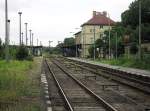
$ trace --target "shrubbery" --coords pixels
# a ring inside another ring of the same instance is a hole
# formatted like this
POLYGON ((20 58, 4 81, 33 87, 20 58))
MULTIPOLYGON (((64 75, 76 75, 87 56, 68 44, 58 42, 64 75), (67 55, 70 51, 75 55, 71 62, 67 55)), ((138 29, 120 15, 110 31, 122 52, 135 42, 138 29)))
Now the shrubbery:
POLYGON ((150 54, 148 54, 144 56, 145 57, 141 59, 143 60, 139 60, 136 56, 135 58, 135 55, 130 55, 130 58, 126 57, 127 56, 120 57, 117 59, 113 59, 109 60, 105 59, 101 59, 100 62, 103 63, 112 65, 121 66, 134 68, 143 69, 150 70, 150 63, 149 58, 150 60, 150 54))
POLYGON ((18 50, 17 49, 16 58, 18 60, 33 60, 33 58, 30 54, 29 56, 29 52, 28 49, 24 46, 20 46, 18 50))
MULTIPOLYGON (((23 60, 27 60, 32 61, 33 59, 32 55, 29 54, 29 51, 27 47, 22 45, 22 46, 9 45, 9 58, 12 59, 23 60)), ((2 41, 0 37, 0 59, 4 59, 5 57, 5 45, 2 41)))
POLYGON ((0 58, 1 60, 4 56, 4 46, 0 37, 0 58))

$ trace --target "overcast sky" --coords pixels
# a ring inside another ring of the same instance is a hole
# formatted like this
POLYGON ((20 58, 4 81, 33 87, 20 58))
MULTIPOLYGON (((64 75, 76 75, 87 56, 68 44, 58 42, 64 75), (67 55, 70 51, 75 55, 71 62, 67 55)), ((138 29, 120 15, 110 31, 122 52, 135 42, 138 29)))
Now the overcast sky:
MULTIPOLYGON (((103 11, 107 11, 110 15, 111 18, 115 21, 120 21, 121 19, 121 13, 127 9, 128 9, 129 4, 135 0, 8 0, 9 12, 9 19, 11 20, 10 35, 10 39, 11 43, 14 42, 17 44, 19 43, 19 21, 18 11, 22 11, 23 12, 22 17, 22 31, 25 32, 25 28, 24 23, 28 21, 28 28, 33 30, 34 36, 34 43, 36 46, 36 41, 37 37, 40 41, 42 41, 43 45, 48 45, 48 40, 55 41, 51 44, 54 46, 56 45, 58 40, 62 41, 66 37, 70 37, 74 34, 69 33, 72 32, 76 32, 80 30, 74 28, 80 28, 81 25, 92 17, 92 12, 93 10, 102 12, 103 11)), ((6 0, 0 0, 0 36, 4 41, 5 29, 4 31, 5 27, 4 19, 5 15, 4 10, 4 1, 6 0)))

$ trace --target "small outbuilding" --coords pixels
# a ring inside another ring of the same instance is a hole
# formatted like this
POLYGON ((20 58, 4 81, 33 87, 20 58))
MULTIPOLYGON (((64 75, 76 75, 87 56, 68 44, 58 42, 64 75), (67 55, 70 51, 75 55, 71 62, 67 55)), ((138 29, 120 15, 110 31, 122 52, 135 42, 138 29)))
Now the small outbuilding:
POLYGON ((33 49, 33 55, 36 56, 42 56, 43 50, 43 46, 34 46, 33 49))

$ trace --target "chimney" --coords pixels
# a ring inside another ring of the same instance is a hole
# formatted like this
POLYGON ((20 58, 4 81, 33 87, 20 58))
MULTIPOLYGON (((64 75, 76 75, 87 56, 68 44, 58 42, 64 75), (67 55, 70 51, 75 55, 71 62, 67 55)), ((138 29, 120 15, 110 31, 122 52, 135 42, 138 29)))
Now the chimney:
POLYGON ((97 16, 96 15, 96 11, 93 11, 93 17, 97 16))
POLYGON ((106 18, 107 16, 107 12, 105 11, 103 11, 103 14, 106 18))

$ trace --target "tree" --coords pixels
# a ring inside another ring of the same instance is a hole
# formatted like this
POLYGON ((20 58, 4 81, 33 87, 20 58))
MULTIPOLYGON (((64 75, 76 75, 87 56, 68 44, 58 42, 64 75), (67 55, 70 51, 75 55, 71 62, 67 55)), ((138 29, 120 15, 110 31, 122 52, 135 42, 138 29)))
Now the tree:
MULTIPOLYGON (((111 33, 110 37, 111 45, 110 43, 111 47, 111 51, 113 54, 114 55, 120 56, 120 55, 124 54, 124 43, 123 39, 125 38, 123 38, 125 34, 125 29, 120 23, 118 24, 112 28, 111 32, 110 33, 111 33), (117 54, 116 51, 116 42, 117 44, 117 54)), ((105 31, 104 33, 105 35, 105 39, 104 37, 105 41, 105 49, 106 49, 105 53, 108 54, 109 43, 109 31, 105 31)))
POLYGON ((3 46, 2 45, 2 41, 0 37, 0 51, 1 51, 3 46))
POLYGON ((72 36, 71 38, 65 38, 64 41, 64 45, 69 46, 75 45, 75 40, 72 36))
POLYGON ((3 45, 2 41, 0 37, 0 58, 4 58, 4 43, 3 45))
MULTIPOLYGON (((130 4, 129 9, 122 13, 121 18, 122 18, 122 22, 125 27, 129 25, 134 29, 136 29, 137 25, 138 27, 139 21, 139 0, 136 0, 130 4)), ((141 0, 141 8, 142 16, 141 14, 142 19, 142 23, 144 24, 146 23, 150 23, 150 6, 149 8, 150 4, 150 0, 141 0)))
MULTIPOLYGON (((139 0, 136 0, 130 4, 129 9, 122 13, 121 17, 122 19, 122 23, 125 28, 125 34, 129 35, 130 39, 129 41, 130 43, 131 48, 130 51, 132 54, 136 54, 138 51, 138 47, 137 47, 139 43, 138 44, 139 36, 139 2, 140 4, 139 0)), ((142 23, 141 28, 141 35, 142 43, 149 42, 150 42, 150 0, 140 0, 141 2, 141 19, 142 23)))
POLYGON ((20 46, 18 50, 17 49, 16 58, 19 60, 24 60, 28 59, 29 55, 28 50, 25 46, 20 46))
MULTIPOLYGON (((116 26, 113 27, 110 33, 111 33, 110 37, 111 45, 111 50, 113 54, 119 56, 123 54, 124 54, 124 47, 123 38, 126 31, 126 30, 122 25, 122 24, 118 22, 116 25, 116 26), (117 54, 116 51, 116 39, 117 41, 117 54), (117 35, 117 40, 116 38, 117 35)), ((103 54, 105 59, 106 55, 108 55, 109 51, 108 53, 109 45, 109 32, 108 30, 104 32, 105 37, 104 35, 101 39, 97 39, 95 42, 95 47, 96 49, 98 48, 102 50, 103 50, 103 54)), ((89 48, 88 52, 89 50, 90 57, 93 57, 93 52, 94 48, 93 45, 89 48)), ((96 51, 96 57, 98 57, 98 52, 96 51)), ((129 30, 128 34, 130 32, 129 30)))
MULTIPOLYGON (((99 49, 104 47, 104 43, 102 39, 97 39, 95 42, 95 49, 99 48, 99 49)), ((94 44, 92 44, 88 50, 88 51, 90 55, 90 57, 94 57, 94 44)), ((98 53, 96 49, 95 56, 98 57, 98 53)))

